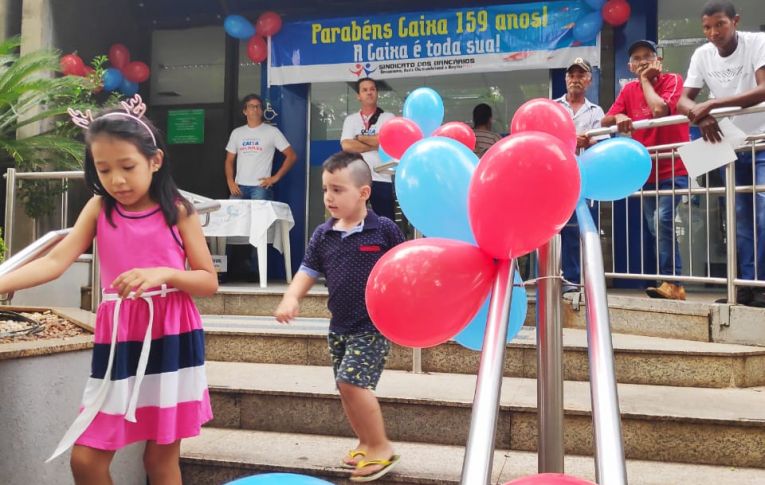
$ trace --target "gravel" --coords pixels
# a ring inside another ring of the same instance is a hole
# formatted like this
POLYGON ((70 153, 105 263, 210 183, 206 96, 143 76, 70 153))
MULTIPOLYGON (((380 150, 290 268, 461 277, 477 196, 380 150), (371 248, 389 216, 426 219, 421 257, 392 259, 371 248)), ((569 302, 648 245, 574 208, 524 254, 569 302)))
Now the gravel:
MULTIPOLYGON (((33 334, 26 334, 11 336, 7 336, 0 338, 0 344, 5 343, 63 338, 72 337, 88 333, 86 330, 62 318, 50 311, 43 312, 19 312, 24 316, 40 323, 43 327, 41 331, 33 334)), ((28 323, 11 320, 0 320, 0 335, 18 330, 22 330, 30 326, 28 323)))

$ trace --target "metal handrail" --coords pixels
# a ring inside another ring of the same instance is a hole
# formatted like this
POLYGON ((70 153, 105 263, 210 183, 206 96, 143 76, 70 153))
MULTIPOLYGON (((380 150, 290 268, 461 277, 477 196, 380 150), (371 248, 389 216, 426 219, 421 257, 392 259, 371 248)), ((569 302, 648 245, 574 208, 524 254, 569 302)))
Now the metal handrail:
MULTIPOLYGON (((84 171, 40 172, 18 172, 13 168, 9 168, 5 174, 6 182, 5 234, 9 259, 0 265, 0 277, 32 261, 47 252, 71 232, 71 228, 65 228, 68 224, 68 191, 62 191, 62 211, 61 224, 63 229, 50 232, 30 244, 15 255, 11 255, 11 248, 13 232, 13 217, 15 210, 16 186, 17 180, 60 180, 64 183, 71 179, 78 180, 84 179, 84 171)), ((209 222, 209 214, 221 208, 220 202, 197 194, 185 191, 180 191, 181 195, 190 201, 199 215, 205 216, 203 226, 209 222)), ((99 267, 97 255, 97 248, 94 244, 91 262, 92 296, 91 310, 95 311, 100 301, 100 284, 99 267)))
POLYGON ((602 252, 598 230, 595 225, 586 203, 581 201, 576 209, 584 260, 583 268, 586 300, 586 321, 590 378, 592 416, 596 453, 596 469, 597 483, 611 485, 627 485, 626 472, 613 353, 602 252))

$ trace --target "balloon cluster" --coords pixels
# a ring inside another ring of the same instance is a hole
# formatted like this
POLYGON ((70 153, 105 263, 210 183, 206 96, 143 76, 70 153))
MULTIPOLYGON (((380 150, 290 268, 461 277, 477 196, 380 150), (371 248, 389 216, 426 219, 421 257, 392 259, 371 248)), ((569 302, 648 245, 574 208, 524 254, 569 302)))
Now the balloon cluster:
MULTIPOLYGON (((473 153, 475 134, 465 123, 442 123, 444 112, 442 98, 431 88, 420 88, 410 93, 404 104, 403 117, 396 117, 382 126, 379 136, 381 150, 399 160, 395 181, 397 199, 408 220, 427 237, 403 243, 386 253, 371 271, 366 290, 366 302, 370 316, 381 333, 398 344, 415 347, 432 347, 453 338, 468 349, 481 350, 488 311, 488 294, 497 272, 496 260, 519 258, 545 243, 564 226, 583 197, 604 201, 626 197, 643 184, 649 175, 651 162, 647 150, 633 139, 620 138, 603 141, 576 160, 576 130, 571 116, 560 104, 548 99, 532 99, 521 106, 512 118, 511 134, 493 145, 480 159, 473 153)), ((508 323, 508 342, 519 331, 526 317, 526 293, 517 274, 508 323)))
MULTIPOLYGON (((131 61, 131 54, 125 45, 119 43, 110 46, 108 57, 112 66, 104 70, 101 81, 104 90, 108 92, 117 91, 127 96, 132 96, 138 92, 139 83, 146 81, 150 75, 150 68, 146 63, 139 61, 131 61)), ((85 65, 82 59, 75 53, 62 56, 60 62, 61 71, 66 75, 88 76, 92 75, 94 69, 85 65)))
POLYGON ((503 485, 596 485, 592 482, 569 475, 556 473, 544 473, 536 475, 519 478, 506 483, 503 485))
POLYGON ((258 63, 265 61, 267 59, 268 53, 266 38, 276 35, 280 30, 282 26, 282 21, 280 16, 276 13, 272 11, 268 11, 261 14, 254 25, 244 17, 240 15, 228 15, 224 20, 224 29, 228 35, 241 40, 248 39, 247 48, 247 55, 253 62, 258 63))
POLYGON ((586 13, 580 18, 576 22, 573 29, 573 36, 575 40, 583 43, 593 41, 602 28, 604 22, 612 26, 617 27, 626 23, 630 16, 631 10, 629 3, 625 0, 585 0, 585 3, 593 10, 586 13))

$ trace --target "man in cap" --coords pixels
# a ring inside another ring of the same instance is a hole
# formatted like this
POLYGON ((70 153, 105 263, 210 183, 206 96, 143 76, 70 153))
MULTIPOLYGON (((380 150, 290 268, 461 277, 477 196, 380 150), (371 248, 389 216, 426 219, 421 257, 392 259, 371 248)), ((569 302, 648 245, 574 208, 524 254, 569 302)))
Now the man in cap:
MULTIPOLYGON (((683 88, 683 80, 679 74, 662 72, 662 64, 655 43, 649 40, 638 40, 628 48, 628 69, 638 77, 625 85, 602 121, 603 126, 617 126, 619 132, 632 135, 634 139, 648 147, 689 141, 688 125, 678 124, 661 127, 633 130, 632 122, 677 114, 677 107, 683 88)), ((673 223, 676 208, 681 199, 681 195, 663 195, 658 197, 658 209, 655 196, 647 196, 642 200, 643 214, 651 241, 646 245, 649 250, 655 247, 658 238, 658 257, 659 275, 679 275, 682 271, 682 262, 678 245, 675 238, 673 223)), ((644 190, 688 189, 687 171, 679 157, 654 160, 652 170, 644 190)), ((659 287, 650 287, 645 290, 650 297, 685 300, 685 291, 680 282, 664 281, 659 287)))
MULTIPOLYGON (((592 81, 592 65, 586 60, 578 56, 566 70, 566 94, 554 100, 568 111, 573 119, 577 133, 577 151, 580 153, 601 139, 608 138, 608 135, 593 138, 586 135, 587 131, 601 127, 601 120, 605 114, 599 105, 593 103, 586 98, 586 92, 592 81)), ((564 278, 569 282, 563 285, 563 294, 578 290, 576 284, 581 284, 580 253, 580 246, 579 233, 576 215, 573 215, 561 232, 562 250, 562 266, 564 278)), ((597 209, 592 216, 597 222, 597 209)))

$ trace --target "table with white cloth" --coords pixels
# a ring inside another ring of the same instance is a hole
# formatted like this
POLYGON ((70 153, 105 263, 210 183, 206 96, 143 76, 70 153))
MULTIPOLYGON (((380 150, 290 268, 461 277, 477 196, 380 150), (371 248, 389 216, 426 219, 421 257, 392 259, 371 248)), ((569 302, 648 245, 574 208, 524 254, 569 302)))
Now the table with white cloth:
POLYGON ((225 254, 225 244, 249 244, 255 247, 257 251, 260 287, 265 288, 267 284, 267 244, 272 244, 274 248, 284 255, 285 266, 287 281, 291 282, 292 276, 290 254, 289 232, 295 223, 290 207, 285 203, 261 200, 228 199, 230 200, 219 200, 222 208, 211 213, 209 223, 203 227, 204 236, 215 239, 211 242, 213 254, 225 254))

